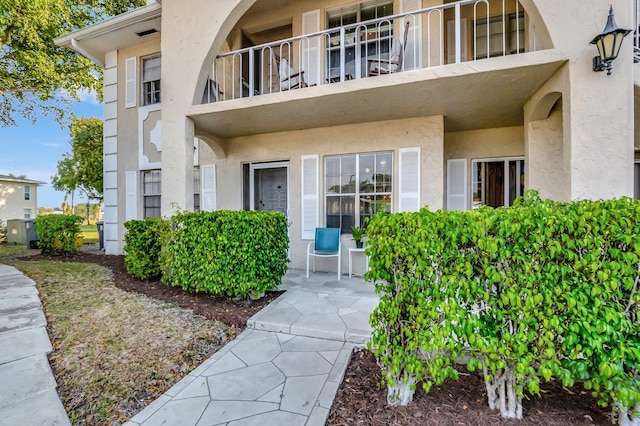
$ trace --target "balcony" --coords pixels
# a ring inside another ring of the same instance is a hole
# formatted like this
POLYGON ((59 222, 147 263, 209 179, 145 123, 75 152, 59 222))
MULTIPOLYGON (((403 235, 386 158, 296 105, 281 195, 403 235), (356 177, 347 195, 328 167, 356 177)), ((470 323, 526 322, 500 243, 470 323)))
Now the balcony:
POLYGON ((518 1, 463 0, 456 2, 366 21, 221 54, 215 58, 210 82, 203 97, 203 103, 225 101, 323 85, 419 69, 522 53, 535 50, 534 46, 527 46, 524 10, 518 1))
POLYGON ((515 0, 463 0, 409 12, 391 15, 219 54, 215 59, 200 105, 193 105, 190 115, 200 136, 223 140, 246 135, 431 115, 444 115, 446 128, 451 131, 480 128, 522 125, 522 105, 567 59, 552 49, 538 51, 536 39, 545 39, 530 33, 524 8, 515 0))

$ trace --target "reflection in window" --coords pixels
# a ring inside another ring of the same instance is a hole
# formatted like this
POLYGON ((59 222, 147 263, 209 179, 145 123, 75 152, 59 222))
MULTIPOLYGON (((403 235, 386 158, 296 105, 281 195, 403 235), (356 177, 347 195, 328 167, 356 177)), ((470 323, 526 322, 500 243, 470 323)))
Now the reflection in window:
POLYGON ((392 152, 384 153, 359 154, 325 157, 326 226, 341 228, 343 233, 349 233, 352 226, 364 226, 366 218, 374 215, 378 212, 391 212, 392 181, 392 152))
POLYGON ((472 204, 473 208, 485 205, 493 207, 508 206, 512 205, 516 198, 524 194, 524 183, 525 165, 523 159, 499 159, 483 161, 475 159, 472 163, 472 204))

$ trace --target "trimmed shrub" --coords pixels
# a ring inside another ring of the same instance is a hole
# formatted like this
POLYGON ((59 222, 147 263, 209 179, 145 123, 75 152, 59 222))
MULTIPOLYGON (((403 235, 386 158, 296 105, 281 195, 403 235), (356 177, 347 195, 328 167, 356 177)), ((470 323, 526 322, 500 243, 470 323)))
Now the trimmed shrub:
POLYGON ((163 242, 166 242, 170 230, 170 226, 168 221, 158 218, 147 218, 143 220, 133 220, 125 222, 124 226, 126 230, 124 251, 126 255, 124 262, 128 273, 133 276, 140 279, 148 279, 161 277, 162 271, 160 259, 163 242))
POLYGON ((179 213, 173 217, 173 229, 171 238, 166 247, 165 270, 163 281, 189 291, 243 298, 250 296, 258 296, 278 286, 287 269, 289 241, 286 216, 280 213, 251 211, 216 211, 212 212, 179 213))
POLYGON ((77 215, 41 215, 36 218, 35 223, 36 230, 39 240, 38 244, 43 253, 52 254, 61 254, 66 255, 75 252, 77 248, 76 241, 81 232, 80 225, 84 219, 77 215))
POLYGON ((630 199, 560 203, 540 199, 531 191, 509 208, 483 208, 468 212, 428 211, 375 217, 368 224, 370 267, 367 278, 375 280, 381 300, 372 317, 372 347, 381 365, 389 390, 389 403, 408 403, 418 381, 428 391, 433 383, 440 384, 447 378, 458 378, 453 364, 466 358, 468 370, 482 369, 485 377, 489 405, 506 417, 521 418, 523 391, 538 395, 540 381, 555 378, 568 387, 579 379, 601 405, 612 405, 621 423, 638 421, 632 410, 640 407, 640 320, 640 202, 630 199))
POLYGON ((6 243, 7 239, 7 231, 6 224, 4 221, 0 220, 0 244, 6 243))

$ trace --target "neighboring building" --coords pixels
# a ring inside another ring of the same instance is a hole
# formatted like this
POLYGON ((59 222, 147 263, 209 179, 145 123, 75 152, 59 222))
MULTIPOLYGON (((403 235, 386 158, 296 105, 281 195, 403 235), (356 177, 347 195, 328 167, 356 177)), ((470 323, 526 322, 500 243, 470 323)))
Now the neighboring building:
MULTIPOLYGON (((575 0, 483 0, 473 1, 413 0, 162 0, 60 38, 56 42, 88 57, 104 67, 105 236, 107 253, 122 253, 125 220, 170 214, 177 209, 250 209, 282 211, 289 216, 292 267, 304 267, 306 245, 317 226, 342 227, 346 244, 353 244, 347 230, 379 211, 412 211, 428 205, 431 209, 469 209, 482 204, 508 205, 527 188, 538 189, 543 197, 561 200, 608 198, 634 194, 634 149, 640 148, 640 136, 633 130, 640 117, 640 71, 634 63, 634 35, 625 39, 611 75, 592 72, 592 57, 598 53, 589 42, 605 28, 610 2, 575 0)), ((620 27, 635 28, 636 3, 628 0, 611 0, 620 27)))
POLYGON ((12 219, 35 219, 37 211, 37 190, 39 185, 46 184, 44 182, 27 179, 26 178, 0 174, 0 221, 5 222, 12 219))

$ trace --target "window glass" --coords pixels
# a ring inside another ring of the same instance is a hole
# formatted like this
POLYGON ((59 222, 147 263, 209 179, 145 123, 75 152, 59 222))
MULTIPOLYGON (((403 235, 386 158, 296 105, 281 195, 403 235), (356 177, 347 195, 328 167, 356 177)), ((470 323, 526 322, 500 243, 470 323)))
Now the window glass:
POLYGON ((161 217, 161 170, 152 170, 143 172, 143 187, 144 209, 144 217, 161 217))
POLYGON ((325 188, 326 226, 341 228, 343 233, 349 233, 352 226, 364 226, 366 218, 373 216, 378 212, 391 212, 392 192, 392 152, 372 153, 325 157, 325 188))
POLYGON ((31 209, 29 208, 25 208, 24 211, 24 219, 31 219, 31 209))
POLYGON ((491 56, 500 56, 504 54, 512 54, 524 52, 524 12, 517 14, 511 14, 505 17, 504 32, 506 30, 505 45, 503 50, 503 19, 502 15, 489 18, 488 29, 487 26, 487 18, 481 18, 476 21, 476 54, 478 58, 485 58, 491 56), (489 53, 487 53, 487 42, 489 46, 489 53))
POLYGON ((520 159, 501 159, 499 160, 473 160, 472 165, 472 207, 476 208, 482 205, 494 207, 508 206, 512 205, 516 198, 524 194, 524 177, 525 169, 524 160, 520 159))
POLYGON ((26 185, 24 187, 24 199, 25 201, 29 201, 30 199, 30 186, 26 185))
POLYGON ((199 211, 200 209, 200 187, 201 183, 200 178, 200 171, 199 167, 195 167, 193 171, 194 187, 194 211, 199 211))
POLYGON ((143 104, 148 105, 160 102, 160 88, 161 66, 161 60, 160 55, 156 57, 143 59, 143 74, 142 78, 143 82, 143 104))

